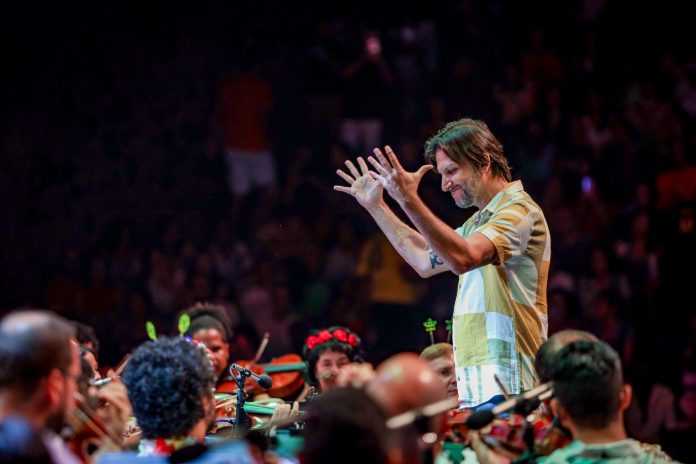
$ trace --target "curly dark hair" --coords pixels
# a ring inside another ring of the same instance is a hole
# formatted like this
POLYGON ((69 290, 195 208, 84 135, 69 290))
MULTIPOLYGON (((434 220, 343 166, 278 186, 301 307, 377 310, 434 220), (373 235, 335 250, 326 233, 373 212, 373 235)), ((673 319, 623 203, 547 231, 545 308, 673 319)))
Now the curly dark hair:
POLYGON ((81 347, 88 346, 88 344, 92 344, 90 350, 98 359, 100 344, 93 327, 78 321, 71 321, 75 328, 77 340, 81 347))
POLYGON ((321 355, 326 352, 332 351, 345 353, 351 362, 364 362, 364 355, 360 337, 348 328, 343 326, 333 326, 328 328, 311 331, 303 346, 303 356, 308 365, 307 376, 311 385, 317 386, 318 382, 315 372, 317 363, 321 355), (337 330, 339 334, 343 333, 346 337, 346 341, 341 341, 342 335, 336 338, 337 330), (330 336, 327 340, 322 339, 321 335, 327 332, 330 336), (352 345, 349 341, 353 341, 352 345))
POLYGON ((168 438, 185 436, 195 424, 205 416, 203 398, 211 396, 215 383, 213 368, 203 349, 182 338, 161 337, 154 342, 150 341, 144 343, 134 351, 123 373, 123 377, 138 425, 141 429, 144 438, 168 438))
POLYGON ((229 342, 233 335, 229 318, 225 310, 222 306, 206 302, 199 302, 194 305, 184 310, 182 314, 188 314, 191 320, 191 324, 186 335, 191 336, 201 330, 214 329, 220 332, 225 343, 229 342))

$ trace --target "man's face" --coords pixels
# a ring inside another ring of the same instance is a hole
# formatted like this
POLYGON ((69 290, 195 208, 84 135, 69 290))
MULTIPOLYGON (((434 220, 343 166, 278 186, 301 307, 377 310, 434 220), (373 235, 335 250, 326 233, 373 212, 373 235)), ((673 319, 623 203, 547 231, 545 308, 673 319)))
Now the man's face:
POLYGON ((447 355, 428 361, 437 374, 445 383, 447 387, 447 395, 453 397, 457 397, 458 393, 456 379, 455 366, 453 354, 447 354, 447 355))
POLYGON ((348 356, 345 353, 337 351, 328 351, 321 354, 315 368, 315 373, 318 380, 321 391, 324 392, 335 387, 338 376, 342 369, 350 363, 348 356))
POLYGON ((436 151, 436 166, 438 173, 442 176, 441 187, 444 192, 449 192, 452 196, 457 206, 464 209, 477 205, 478 200, 481 187, 481 173, 468 164, 459 164, 453 161, 441 148, 436 151))
POLYGON ((79 347, 76 341, 71 341, 71 363, 59 381, 60 384, 58 388, 59 393, 55 402, 53 410, 47 419, 46 423, 46 427, 57 433, 61 431, 65 424, 67 419, 73 412, 76 406, 76 394, 78 390, 78 380, 82 373, 79 351, 79 347))
POLYGON ((212 354, 214 368, 217 378, 225 372, 229 364, 229 344, 225 343, 221 333, 216 329, 208 329, 200 330, 193 335, 193 339, 204 344, 212 354))

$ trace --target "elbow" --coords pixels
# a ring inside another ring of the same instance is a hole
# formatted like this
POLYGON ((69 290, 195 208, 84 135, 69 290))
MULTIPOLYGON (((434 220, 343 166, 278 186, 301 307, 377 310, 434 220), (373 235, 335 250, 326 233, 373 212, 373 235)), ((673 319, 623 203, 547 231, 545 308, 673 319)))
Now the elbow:
POLYGON ((450 266, 450 270, 456 275, 460 275, 465 273, 469 271, 475 267, 472 263, 466 260, 460 260, 453 261, 450 266))
POLYGON ((415 270, 419 277, 423 278, 427 278, 431 276, 430 269, 420 268, 416 269, 415 270))

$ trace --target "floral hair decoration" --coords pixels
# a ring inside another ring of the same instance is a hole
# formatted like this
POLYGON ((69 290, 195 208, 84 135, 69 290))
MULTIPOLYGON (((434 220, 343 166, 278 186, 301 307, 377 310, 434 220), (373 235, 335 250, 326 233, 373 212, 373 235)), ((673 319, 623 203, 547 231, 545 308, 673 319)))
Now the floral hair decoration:
POLYGON ((364 362, 361 340, 359 336, 348 328, 343 326, 333 326, 331 327, 312 331, 306 340, 303 346, 303 356, 308 364, 308 369, 306 373, 310 384, 317 385, 317 379, 315 375, 315 371, 317 363, 322 354, 328 351, 336 351, 345 353, 352 362, 364 362))
POLYGON ((354 348, 358 346, 359 342, 358 337, 347 329, 339 328, 335 328, 332 333, 329 329, 320 330, 316 335, 310 335, 306 341, 306 348, 313 350, 319 345, 330 341, 334 339, 339 342, 348 344, 354 348))

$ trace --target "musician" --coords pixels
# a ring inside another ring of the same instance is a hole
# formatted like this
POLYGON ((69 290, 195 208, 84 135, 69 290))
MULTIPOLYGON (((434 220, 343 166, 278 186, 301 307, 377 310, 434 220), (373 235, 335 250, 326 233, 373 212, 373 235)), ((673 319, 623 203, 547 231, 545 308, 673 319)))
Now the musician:
MULTIPOLYGON (((366 385, 366 391, 377 403, 388 418, 447 399, 447 389, 445 384, 427 361, 412 353, 400 353, 389 358, 377 366, 374 378, 366 385)), ((396 457, 398 462, 417 464, 424 455, 430 453, 429 449, 434 441, 426 441, 427 436, 438 433, 444 416, 440 414, 390 432, 390 457, 396 457)))
POLYGON ((321 393, 336 387, 339 375, 344 368, 352 363, 360 363, 364 362, 360 336, 346 327, 334 326, 328 328, 314 331, 309 335, 303 347, 303 356, 308 364, 307 374, 311 385, 318 388, 321 393))
POLYGON ((455 367, 453 346, 448 343, 437 343, 427 347, 421 352, 420 357, 428 362, 440 378, 444 381, 447 386, 447 395, 454 397, 458 397, 457 385, 455 367))
POLYGON ((0 423, 5 430, 8 421, 18 421, 27 424, 39 435, 53 462, 58 463, 75 463, 79 462, 57 435, 65 425, 68 417, 74 412, 77 381, 81 374, 81 366, 74 328, 68 321, 50 312, 38 310, 23 310, 8 314, 0 322, 0 423))
POLYGON ((309 406, 307 413, 308 419, 305 426, 305 440, 300 462, 307 464, 315 464, 349 462, 359 462, 363 464, 387 464, 388 432, 385 425, 386 417, 374 400, 363 390, 354 388, 338 387, 323 394, 309 406))
POLYGON ((183 312, 190 316, 191 323, 186 334, 195 340, 204 344, 211 354, 214 367, 217 384, 230 380, 229 375, 228 368, 230 364, 230 347, 229 343, 231 336, 230 322, 225 310, 222 306, 215 305, 208 303, 198 303, 183 312))
POLYGON ((214 407, 213 388, 215 384, 215 375, 205 350, 182 338, 170 338, 162 337, 155 341, 148 341, 135 350, 124 370, 123 377, 142 436, 139 446, 140 455, 168 455, 180 448, 203 441, 206 432, 214 419, 214 407))
POLYGON ((95 380, 100 380, 102 377, 99 368, 98 358, 99 348, 100 345, 93 328, 90 326, 76 321, 72 321, 76 331, 76 338, 80 347, 80 355, 87 363, 91 372, 91 377, 95 380))
MULTIPOLYGON (((572 342, 581 341, 595 342, 599 339, 594 335, 585 331, 574 329, 568 329, 556 333, 551 336, 542 344, 535 357, 535 362, 534 366, 539 380, 538 384, 546 383, 552 380, 552 371, 554 367, 554 361, 556 356, 561 349, 572 342)), ((485 464, 495 463, 496 464, 507 464, 511 462, 510 459, 490 449, 480 438, 479 433, 472 433, 468 436, 471 441, 471 447, 475 452, 480 463, 485 464)), ((549 402, 544 402, 544 414, 552 415, 549 402)))
POLYGON ((560 350, 554 359, 551 373, 555 398, 551 400, 552 407, 563 425, 569 429, 575 439, 571 444, 554 452, 547 458, 539 461, 550 464, 577 462, 597 463, 612 462, 659 463, 674 462, 665 457, 645 450, 638 441, 628 438, 623 421, 623 413, 630 403, 632 392, 630 385, 624 384, 620 358, 614 349, 602 341, 576 341, 567 345, 560 350))

